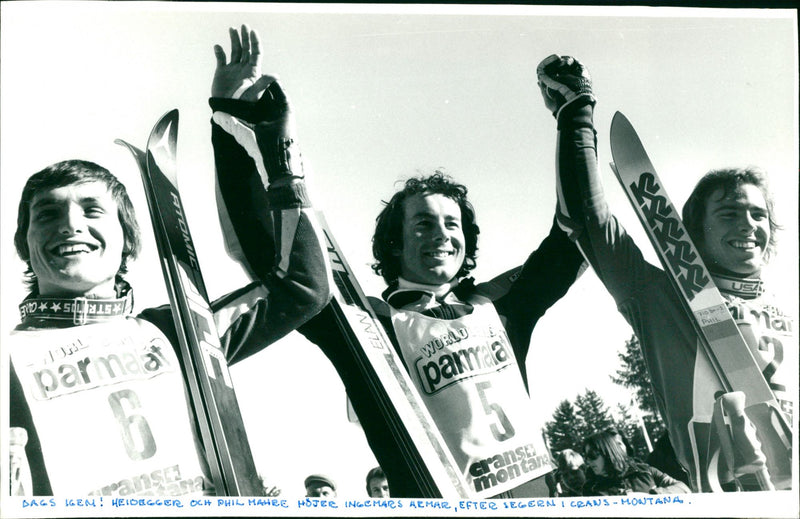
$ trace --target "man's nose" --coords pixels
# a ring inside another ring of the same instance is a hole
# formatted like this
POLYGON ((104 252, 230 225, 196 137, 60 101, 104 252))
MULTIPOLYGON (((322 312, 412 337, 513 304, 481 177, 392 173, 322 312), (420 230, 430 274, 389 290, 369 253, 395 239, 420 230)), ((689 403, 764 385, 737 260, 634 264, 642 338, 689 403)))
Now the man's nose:
POLYGON ((740 230, 747 233, 751 232, 756 229, 756 224, 755 220, 749 212, 745 212, 739 219, 739 226, 740 230))
POLYGON ((434 240, 438 241, 445 242, 449 241, 449 235, 445 226, 443 222, 439 222, 434 224, 432 232, 434 240))
POLYGON ((77 232, 82 232, 85 223, 82 208, 75 206, 70 206, 61 214, 59 222, 59 227, 58 229, 61 234, 71 235, 77 232))

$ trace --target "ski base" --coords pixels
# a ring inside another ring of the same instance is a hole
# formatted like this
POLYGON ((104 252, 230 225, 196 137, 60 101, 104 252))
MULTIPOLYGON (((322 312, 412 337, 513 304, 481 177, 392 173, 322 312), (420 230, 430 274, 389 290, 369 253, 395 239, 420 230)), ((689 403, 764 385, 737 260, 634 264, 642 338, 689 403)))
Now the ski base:
POLYGON ((176 159, 178 111, 173 109, 159 120, 149 136, 146 153, 121 139, 115 142, 126 147, 133 155, 141 172, 162 267, 176 328, 183 367, 194 412, 217 495, 263 495, 263 490, 251 452, 226 360, 220 344, 208 297, 178 189, 176 159))

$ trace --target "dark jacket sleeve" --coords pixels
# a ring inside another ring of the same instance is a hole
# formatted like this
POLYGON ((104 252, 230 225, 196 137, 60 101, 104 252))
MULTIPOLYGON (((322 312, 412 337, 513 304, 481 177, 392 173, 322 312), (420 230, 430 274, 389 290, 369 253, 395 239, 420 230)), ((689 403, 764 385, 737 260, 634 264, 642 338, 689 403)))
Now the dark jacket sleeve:
POLYGON ((558 199, 557 222, 576 243, 612 296, 619 307, 639 290, 651 286, 653 277, 659 277, 661 271, 645 261, 640 250, 610 211, 605 198, 598 168, 596 133, 593 124, 593 106, 588 104, 567 107, 560 116, 558 123, 557 181, 558 199))
MULTIPOLYGON (((540 317, 564 295, 583 271, 584 259, 577 248, 564 231, 560 229, 554 220, 553 224, 548 235, 536 250, 532 252, 521 268, 494 278, 489 284, 493 285, 493 293, 489 294, 499 314, 504 318, 506 329, 524 374, 524 361, 528 352, 531 334, 540 317)), ((486 285, 479 285, 479 291, 487 291, 486 285)))
MULTIPOLYGON (((304 181, 301 176, 281 175, 281 182, 270 185, 266 167, 275 168, 275 157, 262 155, 255 143, 257 133, 268 130, 274 116, 263 104, 229 99, 212 99, 212 141, 215 157, 218 211, 226 247, 231 257, 242 265, 251 277, 252 283, 211 303, 222 347, 230 364, 242 360, 281 338, 307 321, 321 310, 330 299, 330 277, 322 233, 307 194, 304 181)), ((154 315, 142 315, 156 322, 154 315)))

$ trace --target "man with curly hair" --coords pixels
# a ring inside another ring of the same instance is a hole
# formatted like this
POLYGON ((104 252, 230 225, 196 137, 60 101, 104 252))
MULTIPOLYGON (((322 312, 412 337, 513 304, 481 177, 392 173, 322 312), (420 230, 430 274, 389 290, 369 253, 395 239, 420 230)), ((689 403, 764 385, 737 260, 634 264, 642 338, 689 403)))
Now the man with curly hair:
POLYGON ((548 495, 542 475, 550 469, 536 455, 528 456, 540 435, 531 422, 525 362, 534 325, 547 309, 564 295, 578 275, 583 261, 564 233, 554 226, 550 234, 524 264, 478 286, 468 274, 476 265, 479 229, 466 187, 438 171, 430 175, 412 178, 390 200, 379 215, 373 240, 374 269, 389 285, 381 300, 372 301, 436 424, 470 487, 485 497, 499 494, 497 489, 507 489, 500 496, 548 495), (509 470, 509 481, 501 485, 504 474, 492 460, 510 451, 522 452, 519 474, 509 470), (513 490, 534 478, 537 482, 513 490))
MULTIPOLYGON (((475 266, 479 231, 474 210, 467 197, 467 188, 438 170, 430 175, 409 179, 380 212, 373 240, 374 269, 389 285, 382 298, 371 301, 468 487, 479 497, 549 496, 543 476, 552 469, 540 432, 533 423, 533 410, 527 390, 526 360, 533 328, 544 312, 565 294, 582 270, 583 258, 575 245, 554 222, 549 234, 523 264, 482 285, 467 276, 475 266)), ((420 497, 425 495, 414 460, 403 459, 401 440, 394 437, 376 398, 361 373, 358 363, 340 333, 330 306, 298 330, 321 348, 340 376, 375 457, 385 472, 393 497, 420 497)), ((235 187, 220 184, 223 196, 235 187)), ((236 232, 248 230, 246 222, 241 223, 236 232)), ((258 189, 258 181, 247 184, 258 189)))

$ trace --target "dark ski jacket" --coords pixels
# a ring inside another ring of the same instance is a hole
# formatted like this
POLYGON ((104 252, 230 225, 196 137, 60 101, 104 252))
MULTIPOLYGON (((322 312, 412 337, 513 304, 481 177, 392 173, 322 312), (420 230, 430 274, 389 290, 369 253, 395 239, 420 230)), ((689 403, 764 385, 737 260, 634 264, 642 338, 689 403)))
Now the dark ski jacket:
MULTIPOLYGON (((689 476, 694 491, 710 491, 716 483, 709 481, 709 472, 716 473, 708 447, 711 437, 712 407, 722 387, 698 341, 697 333, 666 272, 645 260, 642 252, 609 209, 604 195, 597 164, 596 133, 593 124, 593 106, 576 104, 567 107, 559 117, 558 174, 559 205, 557 219, 587 258, 596 273, 614 299, 618 309, 638 337, 660 413, 667 426, 670 441, 680 464, 689 476)), ((764 293, 762 282, 714 275, 714 280, 759 365, 776 394, 786 389, 778 377, 782 372, 783 380, 796 378, 796 371, 787 375, 787 369, 797 365, 781 361, 792 354, 796 340, 793 319, 779 309, 770 295, 764 293)), ((787 401, 783 410, 789 412, 791 404, 787 401)))

